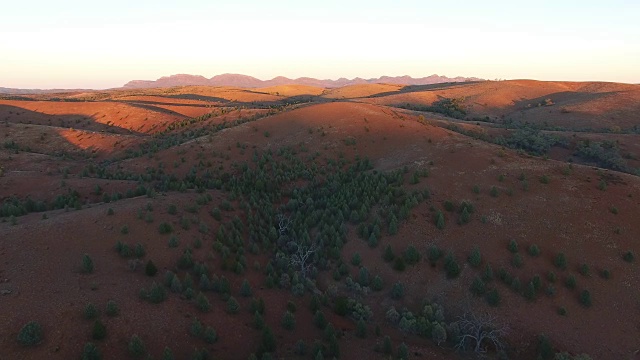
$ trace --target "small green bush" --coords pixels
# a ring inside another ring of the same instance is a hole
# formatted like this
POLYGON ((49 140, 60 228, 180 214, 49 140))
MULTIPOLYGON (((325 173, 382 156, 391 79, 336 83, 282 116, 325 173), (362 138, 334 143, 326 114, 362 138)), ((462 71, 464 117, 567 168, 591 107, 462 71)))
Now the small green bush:
POLYGON ((396 282, 393 286, 391 290, 391 298, 394 299, 400 299, 404 296, 405 290, 404 285, 400 282, 396 282))
POLYGON ((211 305, 207 297, 201 292, 200 291, 196 298, 196 303, 199 310, 203 312, 207 312, 211 310, 211 305))
POLYGON ((294 314, 287 310, 283 315, 281 323, 283 328, 287 330, 293 330, 295 327, 295 319, 294 314))
POLYGON ((530 256, 535 257, 539 256, 540 252, 540 251, 539 247, 535 244, 533 244, 529 246, 528 251, 527 251, 530 256))
POLYGON ((41 325, 35 321, 31 321, 23 326, 19 332, 17 339, 20 344, 24 346, 34 346, 38 344, 42 341, 43 337, 43 331, 41 325))
POLYGON ((577 283, 576 279, 574 275, 570 275, 565 281, 565 286, 570 289, 572 289, 576 287, 577 283))
POLYGON ((84 311, 84 317, 89 320, 94 319, 98 316, 98 311, 96 307, 93 303, 89 303, 85 306, 84 311))
POLYGON ((454 256, 451 252, 446 256, 445 261, 445 270, 446 274, 449 279, 453 279, 459 276, 461 269, 454 256))
POLYGON ((92 273, 94 270, 94 265, 93 261, 89 255, 88 254, 84 254, 82 258, 82 271, 85 273, 92 273))
POLYGON ((168 234, 172 232, 173 230, 172 226, 169 223, 165 222, 164 222, 159 225, 159 233, 162 234, 168 234))
POLYGON ((508 245, 508 249, 510 252, 515 254, 516 253, 520 250, 519 249, 517 242, 515 241, 517 240, 511 239, 508 245))
POLYGON ((94 344, 89 342, 85 344, 81 357, 81 360, 100 360, 102 359, 102 355, 98 348, 94 344))
POLYGON ((395 256, 390 245, 388 244, 385 248, 383 252, 383 257, 384 261, 389 262, 393 261, 395 258, 395 256))
POLYGON ((627 251, 623 256, 623 260, 629 263, 633 262, 635 257, 633 252, 631 251, 627 251))
POLYGON ((237 301, 233 296, 230 296, 228 300, 227 301, 227 312, 231 314, 237 314, 239 310, 240 306, 240 305, 237 301))
POLYGON ((560 253, 555 257, 554 262, 555 266, 560 269, 564 271, 567 267, 567 261, 566 257, 564 253, 560 253))
POLYGON ((361 264, 362 259, 359 253, 355 252, 357 253, 354 253, 351 259, 351 264, 355 266, 360 266, 361 264))
POLYGON ((579 269, 580 274, 584 276, 589 276, 590 274, 590 268, 586 263, 582 263, 579 269))
POLYGON ((136 358, 140 358, 144 356, 146 353, 146 349, 143 342, 142 341, 138 335, 133 335, 130 340, 128 346, 129 354, 136 358))
POLYGON ((481 265, 482 257, 480 251, 478 247, 474 247, 471 252, 468 258, 468 262, 475 268, 476 268, 481 265))
POLYGON ((95 340, 101 340, 105 338, 106 336, 106 328, 104 324, 99 320, 95 320, 92 330, 92 338, 95 340))
POLYGON ((590 307, 592 305, 592 301, 590 292, 588 290, 584 290, 580 293, 580 297, 579 299, 581 304, 586 307, 590 307))
POLYGON ((145 267, 145 274, 148 276, 152 277, 156 275, 158 270, 152 260, 148 260, 145 267))
POLYGON ((106 305, 106 309, 105 312, 107 315, 108 316, 113 317, 118 315, 120 311, 120 310, 117 304, 114 300, 109 300, 106 305))

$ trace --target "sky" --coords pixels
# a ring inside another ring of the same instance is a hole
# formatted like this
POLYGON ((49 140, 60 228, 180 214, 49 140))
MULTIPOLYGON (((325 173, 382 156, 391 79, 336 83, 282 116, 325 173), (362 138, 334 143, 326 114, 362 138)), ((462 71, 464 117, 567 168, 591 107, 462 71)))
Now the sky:
POLYGON ((606 81, 640 83, 640 0, 581 1, 563 0, 528 2, 523 1, 401 0, 390 1, 326 0, 307 4, 303 1, 136 0, 84 1, 66 0, 6 1, 0 11, 0 87, 21 88, 109 88, 122 86, 130 80, 151 80, 174 74, 191 74, 209 77, 225 73, 240 73, 265 80, 278 76, 293 78, 305 76, 326 79, 409 75, 419 77, 435 74, 450 76, 471 76, 489 79, 523 79, 585 81, 606 81))

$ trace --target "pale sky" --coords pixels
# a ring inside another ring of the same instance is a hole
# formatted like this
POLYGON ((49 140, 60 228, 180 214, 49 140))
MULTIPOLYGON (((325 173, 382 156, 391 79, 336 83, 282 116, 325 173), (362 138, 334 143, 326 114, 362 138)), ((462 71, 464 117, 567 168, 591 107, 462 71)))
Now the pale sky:
POLYGON ((209 77, 225 73, 240 73, 266 80, 280 75, 292 78, 306 76, 325 79, 411 75, 419 78, 433 74, 507 79, 522 78, 544 80, 603 81, 640 83, 640 0, 577 1, 565 0, 528 2, 511 0, 463 1, 428 1, 326 0, 307 4, 303 1, 253 0, 220 1, 114 0, 97 2, 85 0, 35 0, 31 1, 5 1, 0 8, 0 87, 31 88, 117 88, 132 79, 154 80, 162 76, 183 73, 209 77))

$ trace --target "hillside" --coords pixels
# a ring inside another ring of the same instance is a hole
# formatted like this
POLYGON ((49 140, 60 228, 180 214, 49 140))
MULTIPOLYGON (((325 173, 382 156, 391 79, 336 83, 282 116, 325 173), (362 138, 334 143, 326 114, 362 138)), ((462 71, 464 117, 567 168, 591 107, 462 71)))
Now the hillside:
POLYGON ((526 359, 553 358, 554 353, 587 354, 594 359, 634 359, 640 350, 640 280, 638 266, 640 224, 636 221, 640 196, 639 86, 625 84, 516 81, 405 85, 359 83, 336 88, 308 85, 270 85, 256 88, 173 85, 163 88, 29 95, 0 102, 0 295, 4 311, 0 312, 0 353, 12 359, 78 359, 91 343, 106 358, 164 357, 169 352, 176 358, 319 358, 357 359, 402 356, 433 359, 502 358, 526 359), (481 341, 482 356, 475 353, 475 342, 462 342, 471 318, 487 320, 496 337, 481 341), (40 325, 43 336, 21 345, 23 325, 33 321, 40 325))

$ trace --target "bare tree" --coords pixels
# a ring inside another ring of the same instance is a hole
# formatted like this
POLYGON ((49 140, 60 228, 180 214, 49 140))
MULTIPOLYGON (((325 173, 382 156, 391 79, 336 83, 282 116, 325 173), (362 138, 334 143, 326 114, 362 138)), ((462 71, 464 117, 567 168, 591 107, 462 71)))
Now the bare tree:
POLYGON ((466 349, 468 345, 472 346, 474 352, 479 353, 486 352, 486 345, 483 344, 491 343, 497 350, 501 350, 504 346, 502 338, 507 334, 508 330, 507 326, 498 322, 496 317, 487 314, 481 315, 477 315, 468 311, 457 322, 461 332, 460 339, 455 348, 463 350, 466 349))
POLYGON ((291 224, 291 220, 289 217, 282 214, 278 214, 277 217, 279 229, 279 233, 281 237, 287 234, 288 229, 291 224))
POLYGON ((291 264, 299 269, 301 275, 305 278, 308 271, 312 268, 313 264, 313 255, 319 248, 318 244, 314 243, 310 245, 300 244, 296 243, 296 249, 294 253, 290 257, 291 264))

